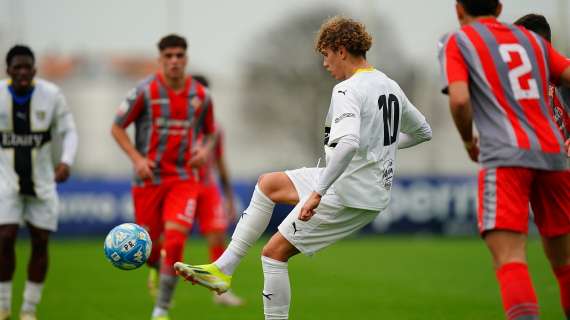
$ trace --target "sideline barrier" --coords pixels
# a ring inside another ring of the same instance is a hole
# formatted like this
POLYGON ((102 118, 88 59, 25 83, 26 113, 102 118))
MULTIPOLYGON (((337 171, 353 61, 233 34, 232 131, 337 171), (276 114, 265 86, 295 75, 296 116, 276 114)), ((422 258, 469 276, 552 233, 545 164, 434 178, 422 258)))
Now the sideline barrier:
MULTIPOLYGON (((429 176, 427 177, 399 177, 393 186, 391 207, 362 231, 368 233, 465 235, 476 234, 476 177, 459 176, 455 177, 429 176)), ((60 215, 58 235, 64 236, 87 235, 103 235, 114 226, 121 223, 133 221, 133 212, 130 191, 130 180, 73 179, 59 186, 60 196, 60 215)), ((248 204, 255 184, 249 181, 237 181, 234 186, 240 212, 248 204)), ((279 223, 290 210, 290 206, 277 206, 268 231, 273 232, 279 223)))

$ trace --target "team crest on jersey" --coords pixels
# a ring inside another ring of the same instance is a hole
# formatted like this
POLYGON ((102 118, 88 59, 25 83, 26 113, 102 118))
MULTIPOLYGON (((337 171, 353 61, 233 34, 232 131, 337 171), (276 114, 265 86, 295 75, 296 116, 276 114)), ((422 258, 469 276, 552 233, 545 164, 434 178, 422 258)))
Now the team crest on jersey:
POLYGON ((192 107, 196 110, 200 109, 202 107, 203 103, 201 99, 197 96, 195 96, 191 98, 190 103, 192 107))
POLYGON ((37 119, 41 121, 45 120, 46 116, 46 112, 41 110, 40 111, 36 111, 36 115, 37 119))

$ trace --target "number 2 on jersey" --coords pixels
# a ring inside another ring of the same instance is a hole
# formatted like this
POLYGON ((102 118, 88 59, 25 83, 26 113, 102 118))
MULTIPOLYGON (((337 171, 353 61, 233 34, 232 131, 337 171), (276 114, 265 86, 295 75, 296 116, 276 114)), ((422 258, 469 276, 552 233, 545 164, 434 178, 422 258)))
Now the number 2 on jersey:
POLYGON ((382 113, 383 117, 384 129, 384 146, 388 146, 396 142, 398 136, 399 128, 399 124, 400 116, 399 118, 400 109, 399 102, 397 98, 394 94, 389 94, 388 97, 385 95, 381 95, 378 99, 378 103, 379 109, 382 113))
POLYGON ((499 48, 502 59, 507 64, 511 62, 514 54, 520 55, 521 63, 519 66, 515 67, 509 71, 509 79, 514 95, 517 100, 526 99, 539 99, 539 94, 537 81, 531 76, 532 66, 529 57, 525 49, 519 43, 515 43, 511 44, 502 44, 499 48), (521 77, 531 75, 530 79, 528 81, 528 89, 523 89, 521 85, 521 77))

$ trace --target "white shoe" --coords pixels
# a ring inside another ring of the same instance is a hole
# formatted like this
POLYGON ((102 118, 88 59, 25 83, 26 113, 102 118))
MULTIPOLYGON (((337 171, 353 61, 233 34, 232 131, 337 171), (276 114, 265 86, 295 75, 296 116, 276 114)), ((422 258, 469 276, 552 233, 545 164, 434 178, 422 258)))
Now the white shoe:
POLYGON ((37 320, 35 313, 30 313, 24 312, 20 314, 20 320, 37 320))
POLYGON ((226 291, 226 292, 219 295, 215 294, 213 295, 213 299, 214 303, 225 306, 236 307, 244 305, 244 303, 243 299, 237 296, 231 291, 226 291))
POLYGON ((0 320, 10 320, 10 311, 6 310, 0 310, 0 320))

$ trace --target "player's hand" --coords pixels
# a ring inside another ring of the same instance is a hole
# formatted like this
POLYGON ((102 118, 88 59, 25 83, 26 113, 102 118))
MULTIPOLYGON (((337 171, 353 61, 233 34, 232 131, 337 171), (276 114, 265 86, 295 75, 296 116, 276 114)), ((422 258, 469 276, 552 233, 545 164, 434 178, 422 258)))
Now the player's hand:
POLYGON ((192 152, 191 158, 189 162, 189 164, 192 168, 196 168, 200 167, 205 164, 209 155, 209 152, 207 148, 208 147, 202 146, 195 148, 192 152))
POLYGON ((322 196, 316 192, 313 191, 302 207, 298 217, 299 220, 304 221, 309 221, 315 213, 315 209, 317 208, 320 203, 322 196))
POLYGON ((57 183, 61 183, 66 181, 69 178, 70 174, 70 168, 68 164, 61 162, 56 166, 55 171, 55 180, 57 183))
POLYGON ((141 180, 146 180, 151 179, 153 178, 152 169, 156 168, 156 163, 148 158, 142 157, 140 158, 139 158, 134 161, 134 165, 135 171, 137 175, 141 180))
POLYGON ((470 159, 475 162, 478 163, 479 153, 480 152, 479 147, 479 140, 477 136, 473 136, 472 141, 464 141, 464 146, 468 154, 470 159))
POLYGON ((567 156, 568 157, 570 158, 570 139, 569 139, 567 140, 566 140, 565 144, 567 156))

